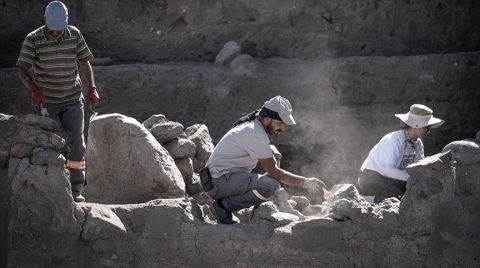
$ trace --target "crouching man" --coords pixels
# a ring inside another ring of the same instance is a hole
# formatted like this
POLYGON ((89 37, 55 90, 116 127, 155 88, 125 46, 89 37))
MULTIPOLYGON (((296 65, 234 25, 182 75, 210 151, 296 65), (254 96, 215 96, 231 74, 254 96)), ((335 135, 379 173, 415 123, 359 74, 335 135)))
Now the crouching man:
POLYGON ((308 178, 291 173, 278 167, 270 147, 270 138, 277 136, 282 132, 286 130, 287 126, 296 124, 292 114, 292 108, 290 103, 287 99, 278 95, 264 103, 263 107, 238 120, 232 129, 226 133, 216 146, 203 171, 202 182, 205 187, 205 177, 210 176, 211 185, 204 188, 214 200, 213 208, 219 223, 230 224, 237 223, 232 218, 232 212, 260 204, 270 199, 279 188, 281 183, 291 186, 303 187, 310 191, 319 193, 326 186, 322 181, 316 178, 308 178), (264 175, 250 173, 259 162, 266 172, 264 175))

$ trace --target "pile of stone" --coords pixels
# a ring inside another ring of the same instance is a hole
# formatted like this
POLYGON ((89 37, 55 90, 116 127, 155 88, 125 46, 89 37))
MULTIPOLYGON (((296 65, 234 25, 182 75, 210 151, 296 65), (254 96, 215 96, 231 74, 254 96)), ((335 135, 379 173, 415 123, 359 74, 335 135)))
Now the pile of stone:
POLYGON ((199 179, 198 171, 204 167, 214 147, 206 125, 197 124, 186 128, 180 123, 169 120, 162 114, 153 115, 141 124, 135 119, 119 114, 107 114, 93 118, 90 123, 87 150, 87 174, 88 186, 85 190, 85 195, 90 201, 104 203, 140 203, 159 198, 175 198, 184 197, 186 192, 189 195, 196 195, 203 191, 199 179))
POLYGON ((174 160, 177 167, 182 175, 185 185, 187 194, 192 195, 200 193, 203 189, 200 183, 198 171, 204 167, 210 156, 213 151, 214 146, 207 126, 202 124, 195 124, 185 129, 181 123, 167 120, 165 116, 157 113, 142 123, 166 149, 174 160))

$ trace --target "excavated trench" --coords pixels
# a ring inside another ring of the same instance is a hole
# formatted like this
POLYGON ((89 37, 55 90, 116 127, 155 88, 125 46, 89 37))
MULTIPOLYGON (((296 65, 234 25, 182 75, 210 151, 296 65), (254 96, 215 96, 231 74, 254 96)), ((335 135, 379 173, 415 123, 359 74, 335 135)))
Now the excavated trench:
POLYGON ((97 111, 100 115, 87 124, 88 185, 86 189, 87 203, 74 203, 60 153, 64 153, 64 133, 54 121, 30 115, 29 95, 23 90, 14 66, 23 39, 27 33, 40 25, 45 3, 36 1, 3 1, 0 33, 3 41, 0 57, 0 226, 0 265, 11 267, 119 267, 226 266, 426 267, 474 267, 479 265, 480 179, 479 119, 480 79, 480 4, 475 1, 356 1, 292 1, 288 2, 216 1, 147 1, 127 2, 109 1, 65 1, 70 10, 70 23, 79 27, 96 57, 94 71, 101 98, 97 111), (197 172, 207 159, 213 147, 236 119, 261 105, 273 95, 282 95, 292 102, 297 124, 273 142, 282 154, 281 166, 302 175, 323 177, 335 196, 329 203, 321 195, 287 187, 255 210, 247 209, 236 214, 242 223, 230 226, 216 224, 208 204, 212 201, 202 193, 197 172), (354 185, 360 165, 370 149, 385 134, 400 127, 393 114, 406 112, 412 103, 425 103, 447 123, 425 139, 426 159, 409 167, 410 179, 403 200, 389 199, 379 204, 370 204, 359 195, 354 185))

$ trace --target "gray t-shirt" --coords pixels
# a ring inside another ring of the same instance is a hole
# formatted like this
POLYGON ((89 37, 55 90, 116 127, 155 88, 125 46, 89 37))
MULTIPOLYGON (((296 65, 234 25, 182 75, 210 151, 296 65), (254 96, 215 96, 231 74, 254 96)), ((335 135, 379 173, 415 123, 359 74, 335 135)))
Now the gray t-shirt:
POLYGON ((239 173, 248 173, 252 171, 258 163, 258 159, 264 159, 273 157, 273 154, 269 146, 270 144, 270 140, 264 128, 258 119, 244 123, 233 128, 225 134, 216 146, 206 165, 210 171, 213 178, 218 178, 225 174, 232 172, 239 173))

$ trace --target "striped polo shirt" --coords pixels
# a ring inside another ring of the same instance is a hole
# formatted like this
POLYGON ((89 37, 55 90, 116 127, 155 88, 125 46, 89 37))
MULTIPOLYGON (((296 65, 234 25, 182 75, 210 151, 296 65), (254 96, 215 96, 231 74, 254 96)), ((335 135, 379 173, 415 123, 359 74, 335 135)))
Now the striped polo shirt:
POLYGON ((79 74, 77 61, 88 60, 92 60, 93 56, 88 47, 80 31, 76 27, 68 25, 62 38, 58 43, 49 33, 47 27, 43 26, 28 34, 24 40, 18 60, 16 64, 32 67, 34 83, 43 90, 46 104, 61 104, 81 97, 81 82, 79 74))

